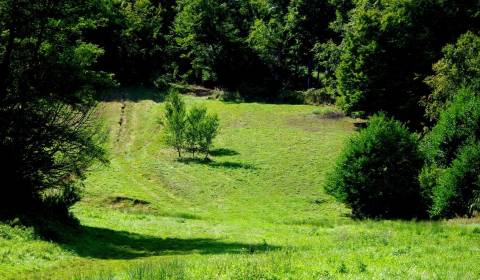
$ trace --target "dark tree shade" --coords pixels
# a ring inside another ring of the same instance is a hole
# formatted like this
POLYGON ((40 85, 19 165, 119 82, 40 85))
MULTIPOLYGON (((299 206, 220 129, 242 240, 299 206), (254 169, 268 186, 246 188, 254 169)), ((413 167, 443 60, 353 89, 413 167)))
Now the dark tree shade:
POLYGON ((90 2, 67 0, 60 1, 42 0, 37 1, 19 0, 11 1, 1 1, 0 28, 0 72, 0 164, 2 168, 2 179, 0 201, 0 213, 5 214, 17 214, 23 211, 50 208, 55 214, 64 215, 69 207, 79 199, 79 181, 83 176, 86 169, 94 160, 103 158, 103 150, 96 144, 100 137, 96 132, 90 117, 92 113, 93 97, 97 89, 111 82, 110 76, 103 72, 94 70, 93 65, 104 52, 101 48, 84 40, 83 33, 97 24, 97 19, 89 16, 90 2))
POLYGON ((463 33, 469 30, 477 30, 480 26, 478 11, 480 7, 480 1, 459 1, 453 0, 441 1, 419 0, 397 1, 386 0, 374 1, 362 0, 357 2, 350 16, 350 20, 343 29, 343 36, 341 60, 337 68, 338 88, 340 93, 342 107, 348 111, 361 111, 371 114, 382 110, 390 113, 399 119, 407 122, 412 126, 418 128, 424 119, 424 111, 419 103, 422 97, 427 96, 430 90, 423 80, 431 73, 432 64, 440 58, 442 47, 446 44, 454 41, 463 33))

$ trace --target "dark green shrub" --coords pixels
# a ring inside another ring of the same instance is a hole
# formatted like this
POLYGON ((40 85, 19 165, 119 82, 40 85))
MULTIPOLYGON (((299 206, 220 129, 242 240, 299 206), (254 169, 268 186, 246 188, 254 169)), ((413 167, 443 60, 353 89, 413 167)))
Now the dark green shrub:
POLYGON ((426 157, 427 163, 419 178, 423 188, 430 191, 432 199, 432 207, 429 213, 434 217, 447 217, 471 215, 480 189, 480 98, 468 89, 462 89, 456 95, 455 99, 447 109, 440 114, 439 122, 426 137, 422 144, 422 149, 426 157))
POLYGON ((417 144, 417 140, 404 125, 397 121, 382 115, 376 115, 369 120, 368 127, 352 138, 337 163, 333 171, 329 175, 326 190, 340 201, 351 207, 353 216, 360 218, 406 218, 421 217, 426 214, 426 207, 424 198, 417 179, 423 164, 423 160, 417 144))
POLYGON ((442 112, 439 121, 422 143, 422 149, 426 156, 428 164, 434 164, 440 167, 446 167, 450 165, 452 161, 456 158, 459 148, 468 143, 473 138, 478 138, 480 134, 480 97, 476 97, 472 91, 468 89, 461 89, 457 94, 454 101, 446 110, 442 112))
POLYGON ((432 215, 436 216, 451 217, 456 215, 465 216, 471 216, 476 208, 476 202, 480 188, 480 143, 474 142, 465 146, 460 150, 457 158, 452 163, 450 167, 444 170, 438 178, 438 184, 433 190, 433 205, 431 211, 432 215))
POLYGON ((159 90, 161 91, 165 91, 169 89, 171 86, 171 84, 174 80, 172 76, 170 75, 165 74, 158 77, 153 81, 153 85, 159 90))

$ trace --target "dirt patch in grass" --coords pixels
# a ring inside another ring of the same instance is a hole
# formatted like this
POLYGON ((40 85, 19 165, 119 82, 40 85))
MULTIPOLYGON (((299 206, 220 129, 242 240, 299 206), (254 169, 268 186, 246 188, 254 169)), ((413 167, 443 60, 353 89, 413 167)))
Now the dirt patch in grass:
POLYGON ((342 112, 331 111, 329 112, 325 112, 325 113, 318 116, 319 118, 324 119, 330 119, 334 120, 341 119, 345 117, 345 114, 342 112))
POLYGON ((119 196, 114 196, 116 197, 111 197, 107 198, 105 202, 112 208, 116 209, 133 210, 137 210, 146 211, 151 210, 150 203, 150 202, 144 200, 127 197, 119 196))
MULTIPOLYGON (((324 130, 329 127, 334 126, 338 127, 339 121, 344 122, 341 120, 345 119, 344 113, 334 112, 328 112, 324 114, 309 114, 301 116, 297 116, 291 117, 286 119, 286 124, 291 127, 297 128, 309 132, 316 132, 324 130)), ((353 125, 349 122, 345 121, 344 124, 350 128, 353 125)))

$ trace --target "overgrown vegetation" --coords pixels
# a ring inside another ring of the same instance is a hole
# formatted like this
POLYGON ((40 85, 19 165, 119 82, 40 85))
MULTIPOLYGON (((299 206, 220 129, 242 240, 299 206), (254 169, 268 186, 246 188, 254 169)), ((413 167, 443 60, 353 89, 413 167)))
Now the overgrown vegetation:
POLYGON ((349 13, 349 21, 343 28, 339 63, 336 68, 336 76, 341 106, 348 111, 360 111, 370 114, 380 111, 384 111, 418 129, 424 124, 424 110, 419 104, 421 98, 429 95, 429 89, 423 80, 431 73, 432 64, 438 60, 445 44, 452 42, 468 30, 479 30, 478 12, 480 3, 473 1, 445 1, 411 0, 406 1, 388 0, 375 1, 363 0, 355 2, 355 8, 349 13))

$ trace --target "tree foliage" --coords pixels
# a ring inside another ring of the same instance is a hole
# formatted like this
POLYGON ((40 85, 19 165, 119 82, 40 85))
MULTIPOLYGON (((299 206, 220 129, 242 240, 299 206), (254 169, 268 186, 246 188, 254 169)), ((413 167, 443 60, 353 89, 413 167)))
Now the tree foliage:
POLYGON ((207 115, 201 120, 200 125, 200 136, 198 144, 200 149, 205 155, 205 159, 208 159, 213 142, 214 138, 217 136, 219 129, 219 117, 215 114, 211 114, 207 115))
POLYGON ((423 142, 422 146, 427 162, 420 179, 425 190, 429 190, 433 201, 431 212, 431 216, 450 217, 457 215, 471 215, 471 206, 477 197, 480 186, 479 176, 480 132, 480 97, 469 89, 463 89, 458 92, 453 101, 446 110, 442 112, 438 123, 427 136, 423 142))
POLYGON ((111 76, 95 69, 96 61, 105 53, 99 46, 87 41, 84 34, 96 27, 99 19, 93 16, 88 3, 67 0, 59 1, 42 0, 38 1, 12 0, 0 1, 0 151, 2 164, 2 195, 0 195, 0 212, 5 215, 16 214, 22 212, 50 208, 51 214, 66 215, 69 207, 79 199, 80 187, 79 183, 88 167, 96 160, 104 160, 104 152, 99 144, 100 138, 96 132, 91 118, 95 92, 105 86, 111 84, 111 76))
POLYGON ((206 116, 207 111, 206 107, 195 106, 189 110, 187 118, 187 126, 185 130, 186 149, 191 152, 194 157, 195 156, 195 152, 199 151, 199 144, 202 139, 202 123, 206 116))
MULTIPOLYGON (((382 110, 414 129, 427 129, 439 122, 425 139, 423 148, 429 162, 420 177, 423 189, 415 199, 414 194, 418 186, 410 179, 416 174, 419 162, 413 139, 402 125, 383 117, 373 117, 370 127, 353 140, 359 147, 348 147, 341 164, 345 170, 337 169, 332 178, 340 184, 337 188, 331 187, 332 192, 351 205, 358 216, 413 216, 421 212, 403 212, 391 197, 398 196, 402 202, 411 199, 421 207, 423 191, 429 192, 434 215, 447 216, 468 214, 468 203, 479 200, 476 180, 477 112, 473 107, 480 88, 479 56, 480 2, 464 0, 252 0, 238 1, 216 0, 45 0, 0 0, 0 149, 4 164, 5 192, 10 194, 0 198, 1 209, 54 208, 63 213, 79 198, 80 182, 89 166, 97 160, 105 160, 100 143, 102 138, 92 117, 98 90, 115 85, 154 85, 167 88, 172 82, 191 83, 220 88, 243 95, 238 99, 277 102, 336 102, 348 113, 360 112, 370 116, 382 110), (382 169, 400 168, 401 178, 382 169), (399 141, 404 158, 392 146, 394 141, 399 141), (367 206, 380 198, 391 203, 367 206), (396 179, 404 184, 404 193, 398 192, 396 179), (354 177, 363 182, 363 187, 354 182, 354 177), (370 191, 376 188, 381 193, 373 195, 370 191)), ((181 154, 183 150, 208 154, 219 128, 218 117, 199 107, 187 110, 180 96, 172 93, 167 99, 165 124, 168 142, 181 154)))
POLYGON ((97 21, 96 28, 87 33, 88 38, 103 48, 106 53, 100 60, 99 67, 109 72, 114 73, 116 78, 122 85, 151 84, 157 77, 163 73, 169 60, 167 55, 167 37, 174 15, 175 0, 137 0, 133 1, 117 0, 89 0, 95 13, 101 20, 97 21))
POLYGON ((428 117, 433 120, 438 120, 440 114, 448 105, 454 99, 455 95, 462 87, 467 86, 473 89, 472 93, 475 94, 480 91, 480 68, 477 66, 480 65, 480 37, 472 32, 468 32, 460 37, 455 44, 449 44, 442 49, 443 57, 433 67, 434 75, 427 77, 426 81, 433 91, 423 102, 426 108, 426 112, 428 117))
POLYGON ((421 98, 428 95, 429 89, 423 81, 431 72, 431 65, 438 60, 442 48, 446 43, 451 42, 467 30, 479 28, 478 11, 480 7, 478 1, 445 1, 411 0, 404 1, 390 0, 374 1, 362 0, 355 2, 355 7, 350 13, 349 21, 343 29, 340 61, 336 69, 336 77, 338 81, 338 90, 342 107, 349 112, 356 111, 362 111, 369 114, 382 110, 390 113, 401 120, 409 122, 411 126, 418 127, 422 122, 423 111, 419 103, 421 98))
POLYGON ((187 120, 186 119, 187 115, 186 108, 185 104, 180 95, 175 91, 171 91, 169 95, 167 96, 165 106, 165 116, 164 121, 166 141, 169 145, 175 148, 177 152, 179 157, 181 157, 181 152, 185 145, 186 135, 185 136, 187 120))
POLYGON ((353 216, 361 218, 409 218, 425 216, 427 208, 417 177, 423 165, 423 160, 417 144, 417 140, 404 125, 397 121, 378 114, 370 119, 367 127, 351 139, 328 179, 326 187, 327 191, 338 199, 351 207, 353 216))

